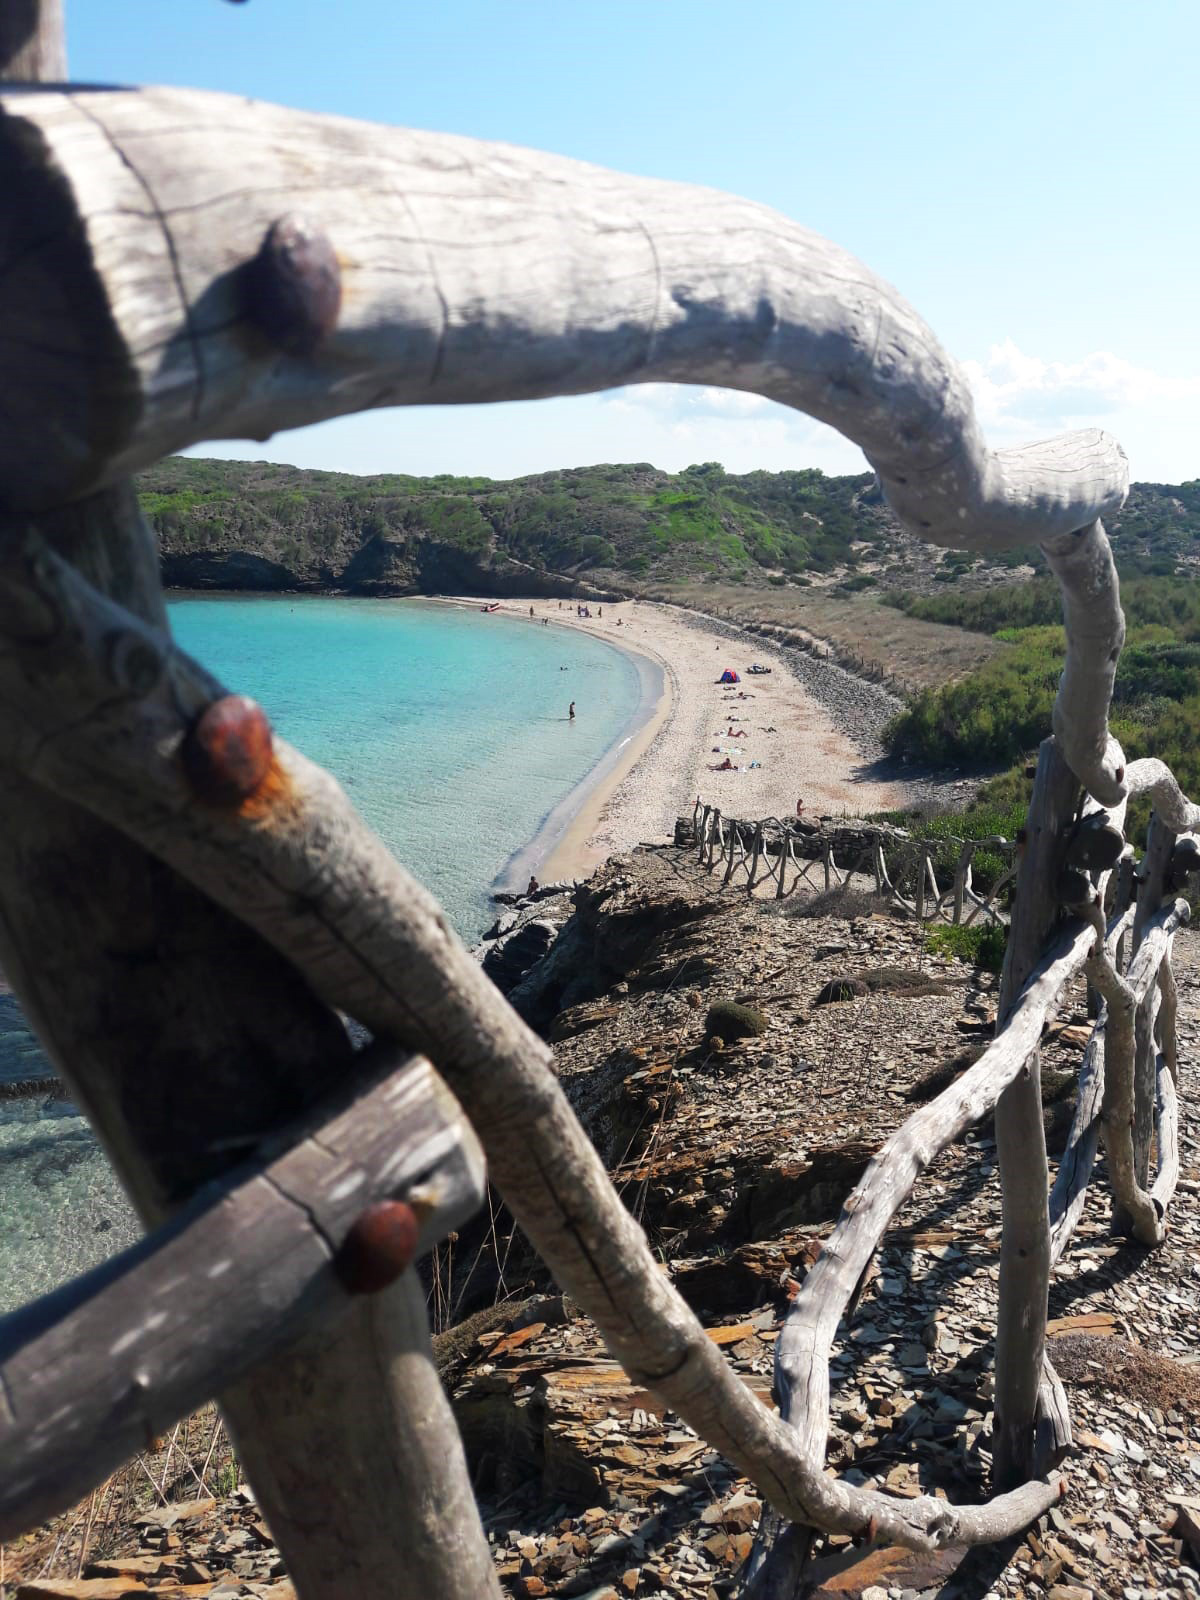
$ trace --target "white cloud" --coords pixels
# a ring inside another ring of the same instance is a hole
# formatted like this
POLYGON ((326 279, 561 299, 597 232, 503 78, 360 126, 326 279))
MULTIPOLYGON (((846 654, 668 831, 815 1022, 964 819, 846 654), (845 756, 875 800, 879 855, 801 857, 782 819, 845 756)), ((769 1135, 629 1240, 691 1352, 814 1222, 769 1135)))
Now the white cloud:
POLYGON ((1110 351, 1096 351, 1075 362, 1049 361, 1025 354, 1011 339, 992 347, 985 362, 964 362, 983 425, 1018 426, 1029 421, 1071 426, 1074 419, 1100 419, 1131 410, 1137 411, 1178 404, 1200 414, 1200 377, 1167 376, 1139 367, 1110 351))
POLYGON ((638 459, 647 459, 670 471, 704 460, 719 460, 729 472, 740 473, 758 469, 779 470, 818 467, 830 474, 857 474, 869 469, 859 449, 832 429, 782 405, 755 394, 713 387, 650 383, 613 391, 600 398, 599 411, 611 436, 638 440, 638 459))
POLYGON ((647 410, 676 417, 707 415, 739 418, 759 413, 771 407, 772 402, 757 394, 708 386, 701 387, 655 382, 612 391, 606 397, 606 403, 618 409, 633 410, 647 410))
MULTIPOLYGON (((834 476, 868 470, 859 449, 827 426, 760 396, 717 388, 654 383, 572 398, 484 406, 422 407, 371 413, 279 435, 268 444, 216 442, 199 448, 197 454, 241 456, 349 471, 482 474, 503 478, 574 465, 645 460, 671 472, 701 461, 718 460, 732 473, 817 467, 834 476)), ((1134 479, 1170 482, 1200 476, 1200 377, 1170 377, 1138 366, 1111 352, 1099 351, 1072 362, 1027 355, 1010 339, 991 348, 984 360, 964 362, 986 437, 994 446, 1024 442, 1081 426, 1104 426, 1126 448, 1134 479)))

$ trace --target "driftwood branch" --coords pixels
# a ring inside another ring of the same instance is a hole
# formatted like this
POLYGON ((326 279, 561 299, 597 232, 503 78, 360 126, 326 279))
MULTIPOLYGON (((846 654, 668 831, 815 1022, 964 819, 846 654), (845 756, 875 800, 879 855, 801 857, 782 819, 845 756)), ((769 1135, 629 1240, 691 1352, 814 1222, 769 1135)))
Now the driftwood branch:
POLYGON ((713 191, 619 175, 540 153, 449 136, 370 126, 192 90, 78 90, 6 97, 0 131, 0 167, 13 211, 37 218, 42 255, 0 309, 12 422, 0 444, 0 492, 10 504, 44 505, 115 480, 191 442, 253 436, 375 406, 530 398, 650 381, 716 384, 759 392, 829 423, 863 446, 894 508, 922 537, 948 545, 998 549, 1075 531, 1122 504, 1128 468, 1118 445, 1095 429, 1000 453, 982 444, 966 379, 909 306, 851 255, 766 208, 713 191))
MULTIPOLYGON (((1105 944, 1102 918, 1097 907, 1090 911, 1096 934, 1088 962, 1089 979, 1104 997, 1107 1009, 1105 1037, 1106 1070, 1103 1117, 1103 1129, 1114 1196, 1139 1242, 1155 1247, 1165 1236, 1165 1199, 1156 1205, 1156 1197, 1143 1186, 1137 1175, 1134 1140, 1136 1013, 1157 982, 1160 965, 1168 955, 1175 930, 1189 919, 1187 902, 1179 900, 1158 910, 1144 926, 1142 942, 1132 960, 1127 977, 1119 975, 1105 944)), ((1174 1098, 1159 1090, 1160 1168, 1169 1171, 1177 1152, 1166 1144, 1173 1134, 1174 1098), (1168 1114, 1165 1129, 1162 1116, 1164 1108, 1168 1114)), ((1163 1063, 1158 1077, 1170 1077, 1163 1063)), ((1163 1186, 1175 1187, 1169 1178, 1163 1186)))
POLYGON ((17 82, 52 82, 64 80, 67 72, 62 0, 7 0, 0 10, 0 81, 17 82))
MULTIPOLYGON (((0 437, 0 504, 37 511, 112 483, 170 450, 211 438, 252 435, 380 405, 534 397, 650 380, 722 384, 767 395, 830 423, 864 447, 896 512, 926 540, 987 551, 1041 539, 1064 591, 1069 653, 1054 724, 1067 767, 1105 805, 1148 789, 1172 827, 1198 820, 1164 767, 1125 763, 1106 718, 1123 623, 1102 517, 1122 503, 1128 476, 1120 448, 1095 430, 1004 453, 982 444, 965 380, 912 311, 850 256, 768 211, 725 196, 609 174, 535 153, 359 125, 180 90, 8 93, 0 103, 0 158, 7 228, 0 254, 10 287, 0 306, 10 424, 0 437)), ((157 857, 174 896, 189 882, 213 917, 229 913, 272 948, 320 1028, 313 994, 434 1060, 467 1105, 513 1213, 628 1367, 748 1473, 783 1517, 920 1546, 994 1539, 1023 1525, 1054 1499, 1055 1484, 1035 1480, 981 1508, 892 1499, 826 1478, 823 1459, 828 1351, 845 1298, 814 1309, 802 1439, 749 1398, 658 1269, 552 1078, 546 1051, 483 980, 432 904, 358 821, 334 781, 264 731, 255 708, 225 706, 221 686, 173 648, 161 617, 118 573, 111 582, 10 516, 0 552, 0 756, 65 802, 77 799, 126 838, 130 868, 157 857), (264 764, 244 790, 208 782, 197 732, 214 709, 256 728, 264 764)), ((311 1346, 226 1395, 255 1482, 267 1482, 273 1523, 308 1501, 287 1402, 320 1367, 356 1418, 371 1404, 352 1356, 421 1361, 414 1339, 366 1315, 327 1358, 311 1346)), ((1027 1217, 1006 1172, 1006 1236, 1036 1245, 1039 1270, 1003 1298, 1001 1379, 1012 1470, 1029 1455, 1032 1380, 1049 1419, 1062 1400, 1052 1376, 1013 1343, 1025 1309, 1035 1314, 1050 1246, 1044 1185, 1027 1217)), ((1032 1115, 1036 1087, 1011 1088, 1038 1040, 1023 1035, 1054 961, 1041 964, 996 1044, 989 1075, 962 1080, 979 1099, 1008 1092, 1007 1149, 1032 1115)), ((88 1105, 142 1195, 143 1211, 178 1202, 112 1093, 88 1105)), ((35 1000, 42 952, 8 898, 6 942, 35 1000)), ((304 1594, 336 1595, 337 1575, 315 1562, 303 1576, 304 1594)), ((388 1438, 416 1389, 387 1386, 388 1438)), ((901 1141, 887 1184, 930 1157, 901 1141)), ((1076 970, 1092 937, 1086 928, 1054 956, 1076 970)), ((112 557, 142 548, 135 511, 112 557)), ((451 1566, 429 1577, 428 1593, 452 1592, 451 1566)), ((464 1479, 452 1464, 448 1503, 461 1504, 464 1479)), ((1019 961, 1035 966, 1036 941, 1019 939, 1019 961)), ((875 1216, 854 1243, 871 1255, 875 1216)))
POLYGON ((173 647, 166 635, 113 605, 33 536, 9 541, 12 558, 3 592, 7 649, 0 651, 0 698, 20 756, 47 787, 86 794, 91 805, 289 953, 319 993, 372 1028, 428 1053, 459 1093, 488 1153, 492 1175, 519 1220, 564 1285, 594 1317, 620 1361, 753 1477, 783 1515, 852 1533, 873 1522, 883 1536, 925 1548, 951 1540, 986 1541, 1025 1523, 1054 1497, 1054 1487, 1037 1483, 982 1510, 925 1499, 902 1503, 829 1480, 797 1451, 792 1434, 746 1393, 691 1313, 665 1282, 639 1228, 623 1209, 548 1067, 548 1050, 522 1025, 455 940, 437 907, 358 820, 334 780, 276 739, 268 772, 255 792, 235 806, 206 804, 192 788, 181 752, 202 710, 221 697, 220 686, 173 647))
MULTIPOLYGON (((226 1173, 273 1130, 337 1087, 353 1060, 345 1029, 292 965, 258 934, 136 843, 78 806, 73 790, 59 796, 30 780, 23 757, 12 756, 0 787, 0 960, 43 1042, 97 1131, 147 1224, 168 1218, 202 1184, 226 1173)), ((339 1600, 351 1571, 361 1569, 364 1592, 395 1586, 397 1572, 421 1581, 411 1594, 453 1593, 460 1565, 477 1592, 492 1592, 476 1577, 489 1566, 477 1518, 465 1520, 459 1537, 432 1544, 419 1567, 410 1560, 409 1523, 384 1501, 414 1459, 407 1412, 415 1395, 428 1430, 439 1429, 435 1481, 451 1505, 471 1501, 465 1463, 453 1421, 431 1403, 416 1350, 412 1308, 399 1288, 344 1317, 337 1326, 269 1361, 221 1396, 223 1413, 304 1600, 339 1600), (311 1509, 332 1479, 345 1488, 336 1529, 326 1516, 292 1517, 278 1490, 311 1509), (389 1321, 384 1307, 395 1299, 400 1311, 389 1321)), ((152 632, 166 627, 153 541, 127 485, 40 519, 45 545, 104 591, 119 596, 152 632)), ((13 754, 14 714, 0 696, 0 761, 13 754)))
MULTIPOLYGON (((830 1350, 844 1311, 890 1222, 927 1166, 972 1124, 988 1114, 1034 1050, 1048 1014, 1061 988, 1083 966, 1092 939, 1087 929, 1078 927, 1063 934, 1031 975, 1003 1027, 982 1057, 944 1092, 908 1119, 873 1158, 795 1299, 775 1347, 775 1384, 783 1417, 795 1428, 807 1459, 823 1462, 828 1430, 830 1350)), ((1053 1501, 1054 1485, 1046 1485, 1046 1504, 1053 1501)))
POLYGON ((375 1083, 367 1076, 360 1094, 270 1141, 274 1149, 197 1196, 162 1229, 92 1272, 0 1321, 0 1515, 0 1540, 11 1537, 68 1506, 154 1436, 303 1334, 326 1339, 329 1324, 346 1311, 373 1262, 366 1258, 373 1227, 386 1229, 387 1214, 370 1210, 384 1200, 405 1200, 399 1220, 414 1231, 389 1253, 387 1235, 375 1248, 376 1270, 398 1278, 405 1254, 412 1261, 476 1210, 484 1191, 482 1155, 462 1113, 426 1062, 394 1063, 395 1052, 374 1048, 375 1083))
MULTIPOLYGON (((997 1104, 995 1126, 1002 1192, 1002 1222, 996 1350, 995 1424, 993 1450, 995 1481, 1007 1488, 1030 1477, 1036 1460, 1036 1434, 1050 1270, 1050 1233, 1046 1145, 1043 1122, 1039 1052, 1035 1045, 997 1104)), ((1053 739, 1042 744, 1028 815, 1026 838, 1000 988, 997 1029, 1001 1031, 1049 935, 1059 908, 1054 897, 1055 872, 1063 854, 1063 836, 1074 809, 1079 784, 1053 739)))
POLYGON ((1200 827, 1200 807, 1187 799, 1167 765, 1152 757, 1129 763, 1107 724, 1113 684, 1125 633, 1118 579, 1107 536, 1098 520, 1081 526, 1073 534, 1042 538, 1042 549, 1063 595, 1067 656, 1053 713, 1053 729, 1064 756, 1079 781, 1097 801, 1110 806, 1139 795, 1149 795, 1163 823, 1177 833, 1200 827))

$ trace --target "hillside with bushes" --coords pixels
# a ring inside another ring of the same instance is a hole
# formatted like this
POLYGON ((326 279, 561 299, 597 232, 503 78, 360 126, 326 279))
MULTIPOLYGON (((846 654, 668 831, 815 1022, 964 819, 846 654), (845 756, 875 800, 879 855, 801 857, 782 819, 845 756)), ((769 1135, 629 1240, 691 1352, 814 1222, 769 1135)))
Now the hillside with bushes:
POLYGON ((479 478, 379 476, 365 478, 266 464, 176 458, 166 460, 138 479, 143 509, 159 535, 166 582, 179 586, 411 593, 477 586, 481 592, 527 592, 536 574, 606 587, 658 575, 798 578, 858 563, 857 550, 883 549, 897 534, 869 475, 829 479, 818 471, 729 475, 713 462, 670 475, 646 464, 576 468, 502 482, 479 478))
MULTIPOLYGON (((263 463, 174 457, 140 475, 142 507, 158 533, 167 583, 177 586, 394 594, 457 591, 508 594, 728 582, 782 589, 834 582, 844 591, 913 587, 930 594, 940 582, 954 581, 954 593, 1011 579, 1010 568, 1031 560, 1028 550, 987 561, 932 549, 904 533, 888 512, 870 474, 829 478, 818 470, 734 475, 710 461, 671 475, 645 463, 579 467, 505 481, 471 477, 358 476, 263 463)), ((1200 482, 1177 486, 1137 485, 1112 531, 1122 562, 1138 571, 1185 570, 1200 557, 1200 482)))
MULTIPOLYGON (((912 616, 930 622, 958 621, 965 628, 991 635, 1008 646, 958 681, 921 691, 888 727, 884 738, 891 751, 915 761, 968 767, 1016 765, 984 791, 987 806, 1004 805, 1018 795, 1024 759, 1050 731, 1050 715, 1066 651, 1057 584, 1047 578, 960 596, 893 595, 892 603, 912 616)), ((1111 725, 1129 758, 1155 755, 1168 763, 1188 792, 1200 787, 1200 583, 1181 577, 1132 577, 1121 582, 1128 634, 1115 681, 1111 725)))

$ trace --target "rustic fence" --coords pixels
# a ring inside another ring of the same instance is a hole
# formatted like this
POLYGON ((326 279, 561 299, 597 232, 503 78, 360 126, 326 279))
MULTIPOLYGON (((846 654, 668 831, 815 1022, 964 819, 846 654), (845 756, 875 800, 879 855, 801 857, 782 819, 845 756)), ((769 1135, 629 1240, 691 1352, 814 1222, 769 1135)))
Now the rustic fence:
MULTIPOLYGON (((55 83, 0 93, 0 352, 6 413, 0 460, 0 961, 152 1231, 145 1244, 0 1324, 0 1540, 60 1507, 193 1403, 215 1394, 302 1600, 384 1593, 444 1600, 500 1594, 452 1419, 435 1378, 413 1261, 480 1193, 477 1141, 516 1220, 627 1369, 756 1482, 770 1507, 751 1568, 757 1594, 792 1595, 799 1546, 783 1522, 924 1548, 1005 1538, 1043 1513, 1061 1493, 1051 1468, 1071 1437, 1063 1392, 1043 1356, 1049 1270, 1079 1218, 1101 1133, 1123 1224, 1148 1247, 1160 1242, 1177 1175, 1173 938, 1188 912, 1174 892, 1198 863, 1197 811, 1160 761, 1127 762, 1106 721, 1124 622, 1102 516, 1121 506, 1129 475, 1120 447, 1095 429, 1003 453, 984 447, 963 376, 896 293, 839 249, 757 206, 704 190, 623 177, 525 150, 373 127, 187 90, 92 89, 55 83), (174 644, 130 474, 168 451, 389 404, 531 397, 658 380, 734 385, 835 425, 864 449, 895 512, 919 538, 981 552, 1038 542, 1062 587, 1069 654, 1031 800, 993 1043, 973 1067, 894 1134, 871 1163, 795 1301, 776 1346, 777 1416, 744 1386, 663 1273, 563 1097, 547 1046, 523 1025, 452 936, 440 911, 356 816, 341 789, 174 644), (983 1505, 894 1496, 826 1474, 830 1349, 867 1265, 918 1177, 948 1143, 994 1109, 1003 1201, 993 1430, 995 1498, 983 1505), (1082 971, 1106 1001, 1082 1064, 1072 1141, 1049 1187, 1037 1045, 1058 994, 1082 971), (1134 897, 1124 808, 1140 794, 1156 809, 1134 897), (358 1020, 378 1043, 355 1052, 339 1012, 358 1020)), ((57 3, 0 10, 0 75, 64 78, 57 3)))
POLYGON ((722 885, 743 887, 751 895, 763 884, 774 884, 774 898, 784 900, 805 888, 824 894, 856 882, 873 884, 875 895, 922 922, 942 921, 967 927, 976 921, 1004 922, 1006 894, 1016 882, 1017 856, 1016 844, 998 835, 975 840, 915 838, 900 829, 868 823, 824 821, 819 828, 804 828, 774 817, 751 822, 733 819, 698 798, 693 809, 692 828, 698 860, 710 873, 722 872, 722 885), (972 863, 981 850, 999 855, 1006 864, 984 894, 975 890, 972 863), (949 873, 939 885, 936 864, 957 847, 957 856, 949 873))

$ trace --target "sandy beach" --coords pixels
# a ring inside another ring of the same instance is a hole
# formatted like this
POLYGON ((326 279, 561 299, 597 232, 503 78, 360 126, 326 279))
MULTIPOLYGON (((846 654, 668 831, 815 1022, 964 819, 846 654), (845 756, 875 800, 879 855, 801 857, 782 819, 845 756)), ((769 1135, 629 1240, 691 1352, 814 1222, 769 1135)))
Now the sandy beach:
MULTIPOLYGON (((642 842, 670 838, 677 815, 691 812, 697 796, 737 818, 792 817, 801 798, 807 815, 855 815, 904 804, 904 786, 872 780, 862 753, 801 684, 780 652, 759 639, 728 637, 693 614, 648 602, 590 603, 591 618, 578 618, 574 602, 533 598, 501 601, 500 611, 533 623, 585 630, 658 665, 663 690, 633 734, 569 802, 570 815, 564 826, 547 829, 520 858, 514 878, 533 872, 543 881, 586 876, 604 859, 642 842), (726 667, 738 672, 741 682, 729 689, 715 682, 726 667), (754 661, 770 667, 770 675, 754 676, 746 671, 754 661), (735 770, 714 770, 728 758, 735 770)), ((579 700, 576 716, 586 719, 588 706, 579 700)))

